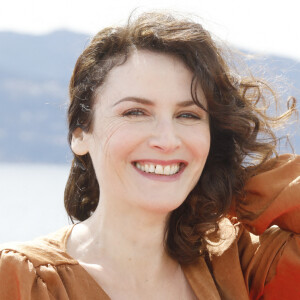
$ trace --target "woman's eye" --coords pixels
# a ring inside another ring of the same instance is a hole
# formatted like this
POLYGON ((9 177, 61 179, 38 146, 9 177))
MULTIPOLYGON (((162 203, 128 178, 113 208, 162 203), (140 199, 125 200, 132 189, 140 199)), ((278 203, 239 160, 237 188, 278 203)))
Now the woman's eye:
POLYGON ((145 115, 144 111, 143 111, 139 109, 131 109, 133 110, 129 110, 123 113, 123 116, 141 116, 145 115))
POLYGON ((182 113, 178 115, 179 118, 194 119, 200 120, 199 119, 201 118, 197 115, 192 113, 182 113))

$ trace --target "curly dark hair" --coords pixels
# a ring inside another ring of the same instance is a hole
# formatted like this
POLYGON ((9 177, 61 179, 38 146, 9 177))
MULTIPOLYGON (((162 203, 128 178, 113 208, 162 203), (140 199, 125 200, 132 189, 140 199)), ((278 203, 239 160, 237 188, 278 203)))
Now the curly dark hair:
MULTIPOLYGON (((210 35, 201 25, 191 20, 164 13, 151 12, 142 14, 134 19, 130 18, 127 24, 123 26, 106 28, 97 34, 77 60, 69 86, 70 102, 68 113, 69 131, 68 139, 71 144, 73 131, 78 127, 87 132, 91 131, 93 126, 93 108, 95 92, 104 82, 111 69, 125 62, 134 49, 143 49, 177 56, 192 72, 191 94, 195 104, 205 109, 197 99, 196 87, 200 84, 206 97, 210 121, 211 147, 204 170, 197 184, 180 207, 171 212, 165 229, 165 247, 168 253, 181 264, 191 263, 207 250, 207 232, 218 232, 218 221, 228 213, 233 197, 238 198, 242 196, 244 183, 251 176, 258 172, 265 161, 276 154, 276 137, 272 130, 272 125, 289 117, 295 107, 294 103, 286 113, 278 117, 268 117, 264 108, 264 90, 272 91, 264 82, 251 77, 237 79, 223 57, 222 52, 210 35)), ((98 205, 100 190, 89 153, 80 157, 75 153, 65 191, 65 206, 70 218, 82 221, 90 217, 98 205)))

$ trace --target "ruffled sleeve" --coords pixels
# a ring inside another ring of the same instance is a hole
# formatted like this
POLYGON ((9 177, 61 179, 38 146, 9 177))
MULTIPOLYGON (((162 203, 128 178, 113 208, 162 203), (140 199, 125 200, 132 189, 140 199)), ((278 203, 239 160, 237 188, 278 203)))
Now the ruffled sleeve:
POLYGON ((260 174, 250 179, 245 188, 246 194, 246 198, 235 205, 237 219, 242 223, 242 228, 239 239, 239 245, 240 259, 247 287, 248 287, 251 299, 300 299, 300 156, 284 155, 269 163, 273 165, 271 170, 260 174), (249 235, 248 231, 256 235, 249 235))
POLYGON ((80 264, 66 253, 66 241, 74 225, 63 228, 56 232, 46 236, 38 238, 32 241, 21 243, 10 243, 0 246, 0 300, 58 300, 110 299, 106 293, 80 264))
POLYGON ((269 162, 270 165, 274 164, 273 168, 269 171, 260 174, 250 179, 245 187, 246 195, 245 200, 236 204, 236 213, 238 218, 247 228, 251 232, 255 234, 262 234, 266 229, 272 225, 277 225, 281 228, 296 233, 300 233, 300 156, 287 155, 281 155, 278 159, 269 162))
POLYGON ((43 300, 54 299, 49 294, 46 286, 42 279, 38 276, 32 262, 24 255, 13 250, 5 249, 0 252, 0 299, 11 300, 25 300, 36 299, 43 300))

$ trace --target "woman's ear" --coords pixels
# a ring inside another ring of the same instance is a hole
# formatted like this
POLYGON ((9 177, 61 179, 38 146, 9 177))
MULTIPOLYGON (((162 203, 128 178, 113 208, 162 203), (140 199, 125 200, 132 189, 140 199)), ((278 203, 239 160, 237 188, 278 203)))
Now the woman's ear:
POLYGON ((88 140, 89 134, 82 130, 82 129, 78 127, 73 131, 72 135, 71 146, 72 151, 77 155, 84 155, 88 153, 89 151, 88 144, 88 140))

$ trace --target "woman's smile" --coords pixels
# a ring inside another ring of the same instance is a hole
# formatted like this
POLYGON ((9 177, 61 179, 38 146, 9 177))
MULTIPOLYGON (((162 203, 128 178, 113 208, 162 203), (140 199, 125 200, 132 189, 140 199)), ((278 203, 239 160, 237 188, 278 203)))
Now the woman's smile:
POLYGON ((152 180, 165 181, 165 182, 177 180, 187 166, 187 162, 179 160, 171 160, 167 161, 155 160, 148 160, 144 159, 146 160, 141 160, 133 162, 132 164, 138 173, 152 180))

